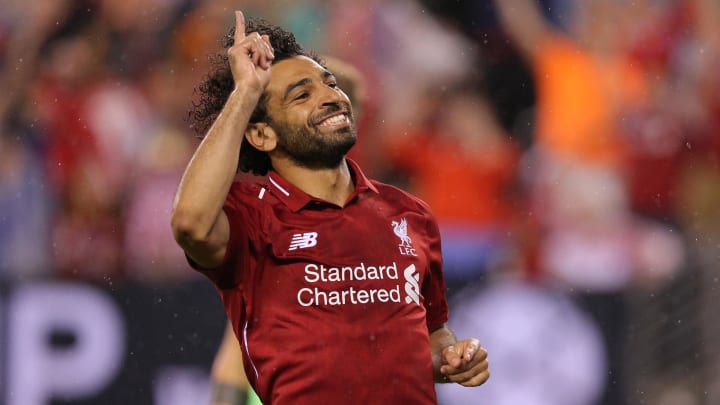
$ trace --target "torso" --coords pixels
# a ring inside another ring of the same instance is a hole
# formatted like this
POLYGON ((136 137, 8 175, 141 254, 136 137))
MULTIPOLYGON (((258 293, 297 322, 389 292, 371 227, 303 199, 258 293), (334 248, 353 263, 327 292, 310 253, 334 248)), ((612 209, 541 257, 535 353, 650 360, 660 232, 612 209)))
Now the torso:
POLYGON ((283 201, 283 196, 269 184, 264 192, 259 185, 237 184, 230 194, 248 209, 229 214, 230 222, 243 220, 262 231, 250 236, 249 245, 235 239, 245 259, 235 265, 238 286, 222 291, 228 311, 243 345, 247 373, 264 403, 369 403, 435 403, 427 323, 445 323, 447 311, 440 268, 439 245, 433 219, 418 200, 393 187, 377 184, 377 191, 365 190, 343 208, 313 200, 303 209, 294 212, 283 201), (238 302, 242 302, 243 310, 237 310, 238 302))

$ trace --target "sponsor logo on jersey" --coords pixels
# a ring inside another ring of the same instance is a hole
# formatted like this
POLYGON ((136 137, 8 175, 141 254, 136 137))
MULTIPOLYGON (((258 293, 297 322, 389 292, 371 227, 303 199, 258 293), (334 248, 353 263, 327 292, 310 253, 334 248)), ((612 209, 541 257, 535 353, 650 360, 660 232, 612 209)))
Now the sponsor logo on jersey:
POLYGON ((392 221, 391 224, 392 225, 394 234, 400 239, 400 243, 398 246, 399 251, 401 255, 412 256, 417 256, 414 248, 412 245, 412 240, 408 234, 408 226, 406 218, 403 218, 399 221, 392 221))
POLYGON ((419 297, 420 293, 419 282, 419 273, 417 272, 414 264, 411 264, 404 270, 403 275, 406 281, 404 287, 405 293, 407 294, 405 298, 405 303, 409 304, 413 302, 418 305, 420 304, 419 297))
POLYGON ((302 249, 312 247, 317 245, 318 232, 308 232, 306 233, 298 233, 293 235, 289 246, 288 250, 293 251, 291 250, 302 249))
POLYGON ((401 271, 404 279, 404 295, 396 262, 386 265, 368 265, 361 263, 355 266, 330 267, 312 263, 305 265, 304 280, 310 286, 299 289, 297 293, 297 301, 302 307, 322 306, 355 305, 373 303, 395 303, 420 304, 419 273, 413 263, 401 271), (357 282, 361 283, 370 280, 394 280, 390 284, 386 284, 381 288, 362 288, 347 284, 357 282))

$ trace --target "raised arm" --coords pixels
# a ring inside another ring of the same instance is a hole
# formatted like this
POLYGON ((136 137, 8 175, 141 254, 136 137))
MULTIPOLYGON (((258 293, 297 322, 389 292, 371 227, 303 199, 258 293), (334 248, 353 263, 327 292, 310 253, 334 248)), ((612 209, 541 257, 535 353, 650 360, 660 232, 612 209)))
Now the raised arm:
POLYGON ((224 257, 229 237, 229 222, 222 208, 236 173, 242 140, 251 115, 270 78, 270 66, 274 56, 268 37, 253 33, 246 36, 244 16, 241 11, 236 11, 236 28, 233 46, 228 49, 229 63, 236 85, 223 108, 191 159, 180 182, 174 201, 171 222, 174 236, 178 243, 195 262, 204 267, 211 268, 218 266, 224 257))
POLYGON ((550 30, 549 25, 546 21, 538 5, 537 0, 495 0, 494 3, 496 9, 502 26, 517 48, 527 57, 532 57, 536 51, 540 41, 550 30))

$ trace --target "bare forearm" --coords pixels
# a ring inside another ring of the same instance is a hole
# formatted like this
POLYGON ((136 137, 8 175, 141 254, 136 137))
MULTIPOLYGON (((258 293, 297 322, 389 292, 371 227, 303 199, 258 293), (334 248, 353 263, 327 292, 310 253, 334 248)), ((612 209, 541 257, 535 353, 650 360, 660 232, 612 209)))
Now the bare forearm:
POLYGON ((233 331, 231 324, 228 322, 226 326, 222 342, 214 360, 211 372, 212 392, 212 396, 211 405, 244 405, 246 402, 249 388, 249 384, 243 368, 242 353, 238 342, 233 331))
POLYGON ((176 237, 181 244, 184 238, 195 240, 203 240, 208 237, 220 212, 237 170, 240 147, 249 118, 257 102, 257 96, 236 89, 230 96, 223 109, 194 154, 181 180, 175 199, 173 213, 173 228, 176 233, 176 237))
POLYGON ((495 0, 494 4, 498 13, 499 19, 505 31, 519 49, 526 55, 531 56, 534 52, 539 41, 548 29, 546 23, 536 0, 495 0))
POLYGON ((224 258, 230 233, 229 221, 222 208, 236 174, 241 146, 250 117, 270 79, 270 67, 274 56, 268 35, 261 36, 256 32, 246 36, 244 14, 240 11, 235 11, 236 26, 233 45, 228 49, 228 61, 236 89, 231 93, 222 110, 193 156, 181 180, 175 199, 171 221, 175 238, 189 256, 202 266, 208 268, 218 266, 224 258))
POLYGON ((444 375, 440 372, 440 368, 442 361, 442 355, 443 349, 456 343, 457 339, 455 335, 450 328, 443 324, 443 326, 435 330, 430 333, 430 342, 432 357, 434 376, 435 382, 447 382, 444 375))

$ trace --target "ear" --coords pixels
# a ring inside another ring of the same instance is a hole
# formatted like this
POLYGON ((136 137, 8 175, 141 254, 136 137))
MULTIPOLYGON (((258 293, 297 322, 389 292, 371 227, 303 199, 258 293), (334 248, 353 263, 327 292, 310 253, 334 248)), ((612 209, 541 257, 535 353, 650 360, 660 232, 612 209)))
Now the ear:
POLYGON ((266 123, 261 122, 257 123, 250 123, 246 129, 244 136, 251 145, 262 152, 269 152, 275 149, 277 145, 277 136, 274 130, 266 123))

